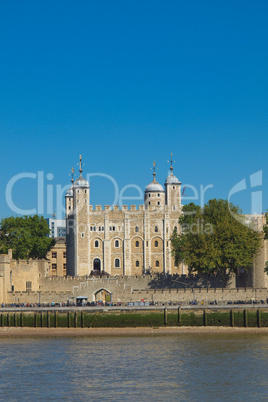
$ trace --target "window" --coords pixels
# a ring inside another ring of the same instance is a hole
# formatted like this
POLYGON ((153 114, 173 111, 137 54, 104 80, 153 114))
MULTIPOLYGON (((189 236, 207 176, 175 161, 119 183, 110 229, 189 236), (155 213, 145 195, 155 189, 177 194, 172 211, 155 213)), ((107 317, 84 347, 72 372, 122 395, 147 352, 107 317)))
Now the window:
POLYGON ((81 237, 84 238, 84 233, 81 233, 81 237))
POLYGON ((52 252, 52 258, 57 258, 57 252, 52 252))
POLYGON ((137 226, 136 225, 135 230, 136 233, 139 232, 139 227, 137 226))
POLYGON ((96 231, 96 227, 93 227, 93 231, 96 231))
POLYGON ((63 264, 63 269, 66 270, 66 264, 63 264))
POLYGON ((177 232, 177 226, 175 226, 174 229, 175 232, 177 232))
POLYGON ((95 247, 99 247, 99 241, 97 239, 95 242, 95 247))
POLYGON ((113 226, 113 231, 115 231, 115 226, 113 226))
POLYGON ((66 252, 63 252, 63 258, 66 258, 66 252))
POLYGON ((148 241, 146 241, 146 245, 148 248, 148 241))
POLYGON ((115 247, 119 247, 119 241, 117 240, 115 240, 115 247))
POLYGON ((115 260, 115 268, 119 268, 120 266, 120 261, 117 257, 115 260))
POLYGON ((101 231, 102 229, 100 226, 98 230, 101 231))
POLYGON ((26 291, 28 291, 28 292, 32 290, 32 282, 28 281, 26 283, 26 291))
POLYGON ((166 247, 168 247, 168 240, 166 243, 166 247))
POLYGON ((104 231, 104 227, 102 227, 102 231, 104 231))
POLYGON ((158 227, 156 225, 155 227, 155 231, 157 234, 158 230, 158 227))
POLYGON ((151 197, 151 194, 149 194, 149 197, 151 197))
POLYGON ((155 241, 155 247, 158 247, 158 241, 155 241))
POLYGON ((175 190, 175 186, 173 186, 173 190, 175 190))
POLYGON ((79 189, 77 192, 79 193, 79 189))
POLYGON ((158 201, 157 205, 160 205, 160 202, 158 201))
POLYGON ((160 197, 160 194, 158 193, 157 197, 160 197))
POLYGON ((149 205, 151 205, 150 200, 148 204, 149 205))
POLYGON ((135 264, 137 268, 138 266, 139 268, 139 264, 140 266, 138 259, 135 264))
POLYGON ((136 247, 139 247, 139 241, 136 241, 135 244, 136 247))
POLYGON ((57 264, 52 264, 52 270, 57 270, 57 264))
POLYGON ((70 205, 69 207, 69 211, 71 209, 70 205))
POLYGON ((87 193, 87 190, 85 190, 85 193, 87 193))
POLYGON ((157 260, 155 264, 156 267, 159 267, 159 261, 157 260))

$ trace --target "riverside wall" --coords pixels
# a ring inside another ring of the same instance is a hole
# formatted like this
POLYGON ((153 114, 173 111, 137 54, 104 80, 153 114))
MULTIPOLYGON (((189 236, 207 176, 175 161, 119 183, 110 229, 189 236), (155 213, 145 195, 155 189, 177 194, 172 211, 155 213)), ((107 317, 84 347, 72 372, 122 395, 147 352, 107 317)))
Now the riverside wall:
POLYGON ((251 288, 231 287, 227 288, 207 287, 150 288, 150 281, 146 278, 135 277, 91 279, 80 277, 73 278, 46 278, 41 281, 41 289, 38 291, 9 291, 7 294, 6 303, 10 304, 15 303, 48 303, 65 303, 68 301, 74 301, 76 297, 81 296, 87 297, 89 302, 101 300, 105 302, 105 295, 110 293, 112 302, 117 303, 137 302, 142 300, 156 303, 176 303, 188 304, 195 299, 198 304, 214 302, 216 300, 218 304, 226 304, 230 301, 235 302, 239 300, 247 302, 265 300, 268 298, 268 288, 251 288))

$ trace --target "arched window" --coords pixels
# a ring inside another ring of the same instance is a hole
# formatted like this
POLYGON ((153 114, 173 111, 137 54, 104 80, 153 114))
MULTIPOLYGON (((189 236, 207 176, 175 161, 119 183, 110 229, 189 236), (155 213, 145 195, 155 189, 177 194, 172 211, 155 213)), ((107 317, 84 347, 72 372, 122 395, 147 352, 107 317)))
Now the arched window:
POLYGON ((155 241, 155 247, 158 247, 158 241, 155 241))
POLYGON ((137 259, 135 266, 136 264, 136 267, 139 267, 139 261, 137 259))
POLYGON ((136 225, 135 230, 136 233, 139 232, 139 227, 137 226, 136 225))
POLYGON ((115 247, 119 247, 119 241, 117 240, 115 240, 115 247))
POLYGON ((99 241, 97 240, 95 240, 95 247, 99 247, 99 241))
POLYGON ((175 232, 177 232, 177 226, 175 226, 174 229, 175 232))
POLYGON ((158 230, 158 227, 156 225, 155 227, 155 231, 157 234, 158 230))
POLYGON ((157 260, 155 264, 156 267, 159 267, 159 261, 157 260))
POLYGON ((149 205, 151 204, 149 200, 148 206, 149 205))
POLYGON ((117 257, 115 260, 115 268, 119 268, 120 266, 120 261, 117 257))
POLYGON ((136 241, 135 244, 136 247, 139 247, 139 241, 136 241))
POLYGON ((157 204, 160 205, 160 204, 159 200, 157 204))
POLYGON ((175 186, 173 186, 173 190, 175 190, 175 186))
POLYGON ((160 197, 160 196, 159 192, 157 196, 160 197))

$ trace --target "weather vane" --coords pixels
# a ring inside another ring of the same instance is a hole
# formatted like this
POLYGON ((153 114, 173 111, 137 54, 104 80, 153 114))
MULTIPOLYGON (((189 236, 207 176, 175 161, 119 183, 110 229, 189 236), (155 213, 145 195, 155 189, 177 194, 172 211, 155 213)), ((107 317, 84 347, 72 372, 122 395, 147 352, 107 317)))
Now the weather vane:
POLYGON ((154 160, 153 162, 153 167, 151 169, 153 170, 153 174, 154 178, 156 174, 156 169, 159 169, 157 168, 156 168, 156 164, 154 160))
POLYGON ((74 171, 75 172, 73 167, 72 166, 71 173, 68 175, 71 176, 71 181, 73 184, 74 181, 74 177, 75 175, 74 171))
POLYGON ((169 161, 166 162, 170 163, 170 169, 172 172, 173 168, 173 163, 175 163, 175 161, 173 159, 173 153, 169 154, 171 155, 171 157, 169 161))
POLYGON ((84 163, 82 163, 82 157, 80 154, 79 159, 79 163, 76 164, 79 165, 79 171, 81 174, 83 170, 82 169, 82 165, 83 167, 84 163))

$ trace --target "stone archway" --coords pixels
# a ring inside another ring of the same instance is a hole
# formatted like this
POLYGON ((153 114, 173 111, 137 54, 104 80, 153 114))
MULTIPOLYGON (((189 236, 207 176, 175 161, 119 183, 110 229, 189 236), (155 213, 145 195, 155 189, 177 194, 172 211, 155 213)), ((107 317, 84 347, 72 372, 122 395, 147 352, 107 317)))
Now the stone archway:
POLYGON ((95 258, 93 262, 93 270, 96 271, 101 272, 101 260, 99 258, 95 258))
POLYGON ((100 301, 104 303, 107 302, 111 302, 112 296, 111 292, 110 292, 105 289, 99 289, 95 294, 95 301, 98 302, 100 301))

